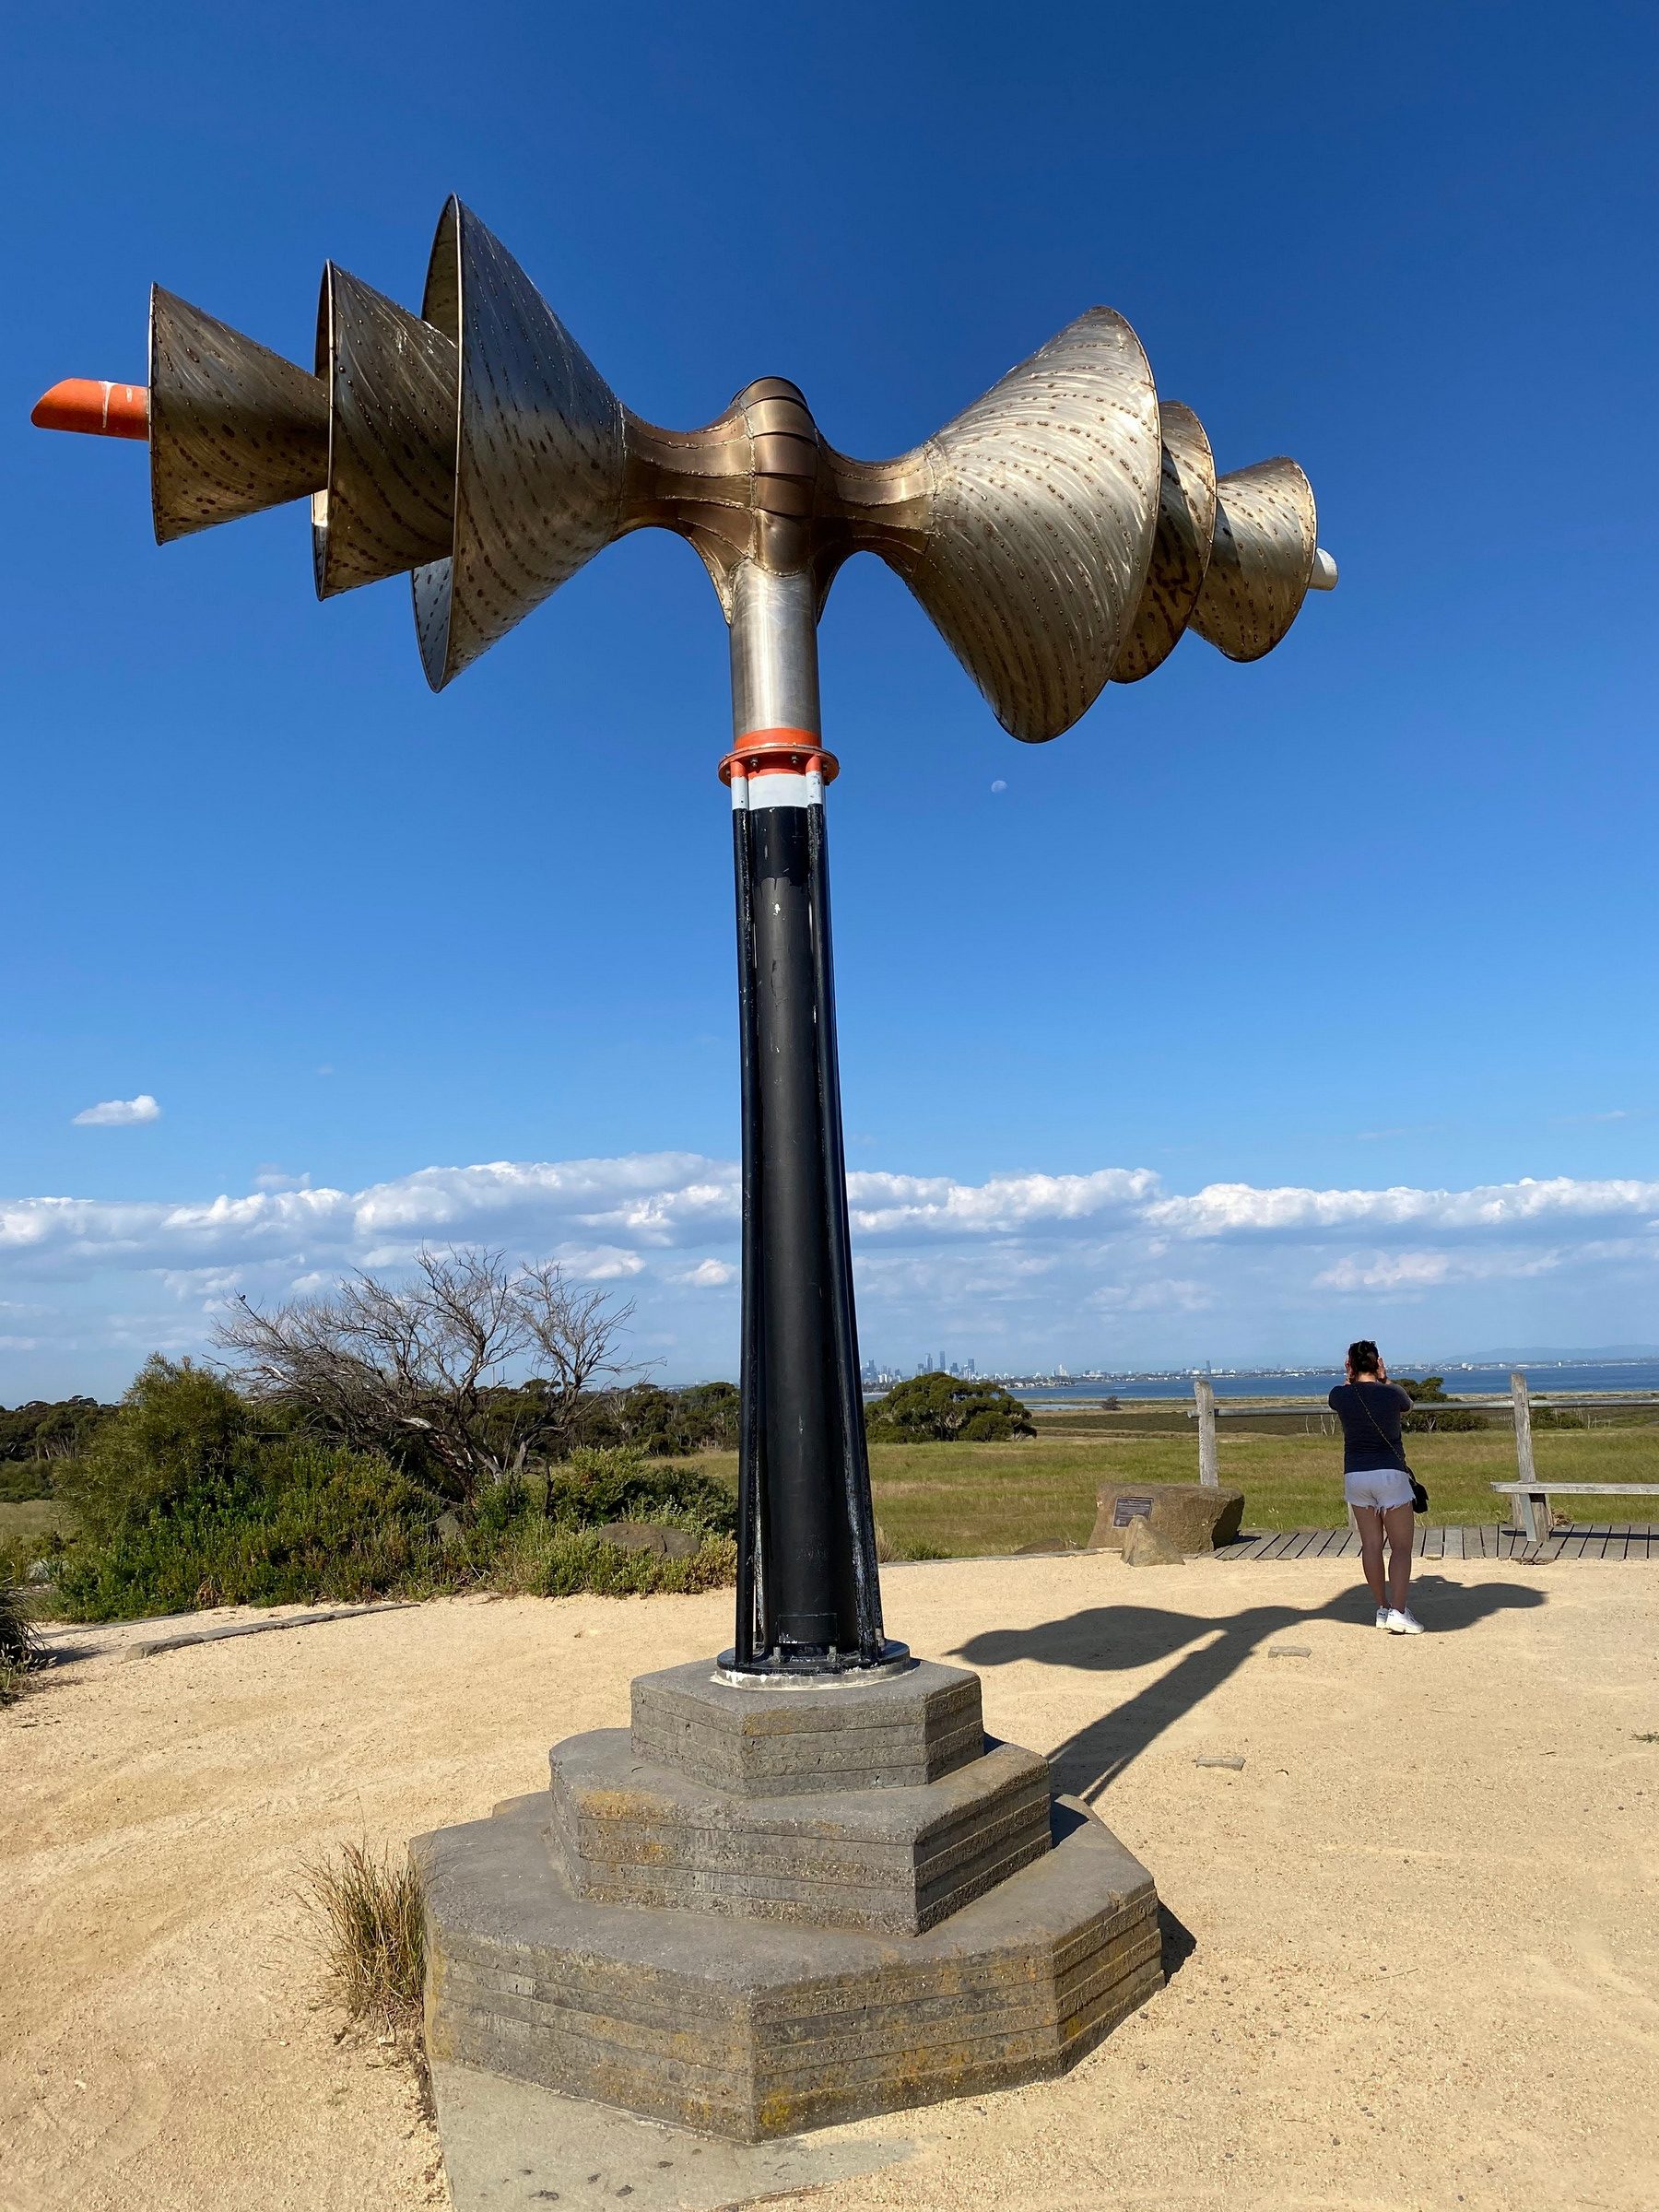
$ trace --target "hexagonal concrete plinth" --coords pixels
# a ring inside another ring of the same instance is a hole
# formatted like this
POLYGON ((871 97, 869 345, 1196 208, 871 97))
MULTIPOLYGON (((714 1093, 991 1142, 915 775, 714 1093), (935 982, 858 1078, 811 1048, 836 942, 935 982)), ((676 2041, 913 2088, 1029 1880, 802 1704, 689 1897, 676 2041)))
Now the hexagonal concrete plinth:
POLYGON ((1060 2073, 1162 1984, 1156 1897, 1151 1877, 1083 1806, 1049 1800, 1046 1760, 983 1739, 976 1676, 922 1665, 884 1681, 790 1688, 733 1686, 705 1661, 636 1681, 633 1728, 573 1738, 552 1752, 552 1791, 509 1802, 491 1818, 415 1840, 427 1910, 427 2026, 429 2054, 743 2141, 760 2139, 1060 2073))

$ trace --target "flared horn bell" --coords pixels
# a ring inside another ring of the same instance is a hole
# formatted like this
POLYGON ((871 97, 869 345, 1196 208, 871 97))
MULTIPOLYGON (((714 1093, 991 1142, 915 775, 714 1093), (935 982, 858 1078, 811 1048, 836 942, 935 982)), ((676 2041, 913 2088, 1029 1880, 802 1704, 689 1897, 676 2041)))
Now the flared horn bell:
POLYGON ((625 470, 624 413, 615 394, 503 246, 457 199, 451 198, 440 221, 427 280, 422 317, 458 347, 453 535, 449 556, 414 571, 415 618, 427 677, 434 689, 442 688, 619 534, 625 470))
POLYGON ((327 398, 321 380, 159 287, 152 287, 149 338, 149 429, 152 505, 157 542, 163 543, 316 492, 327 482, 327 398))
POLYGON ((931 479, 924 531, 914 544, 871 544, 901 574, 1007 731, 1029 743, 1052 739, 1072 725, 1101 692, 1128 639, 1152 557, 1161 463, 1159 403, 1147 359, 1129 323, 1112 311, 1096 307, 1067 327, 898 467, 922 461, 931 479))
POLYGON ((1195 414, 1178 402, 1160 402, 1162 453, 1158 517, 1148 572, 1128 639, 1112 670, 1113 681, 1138 681, 1158 668, 1179 642, 1197 605, 1210 561, 1217 511, 1217 478, 1209 441, 1195 414))
POLYGON ((1221 477, 1218 485, 1218 511, 1210 562, 1192 620, 1192 628, 1230 659, 1245 663, 1264 656, 1283 640, 1299 613, 1312 577, 1318 549, 1316 507, 1310 481, 1296 462, 1280 456, 1221 477))
POLYGON ((438 560, 450 552, 453 511, 457 358, 453 340, 332 263, 325 268, 318 312, 317 368, 328 398, 327 485, 312 505, 313 556, 318 595, 324 598, 438 560))

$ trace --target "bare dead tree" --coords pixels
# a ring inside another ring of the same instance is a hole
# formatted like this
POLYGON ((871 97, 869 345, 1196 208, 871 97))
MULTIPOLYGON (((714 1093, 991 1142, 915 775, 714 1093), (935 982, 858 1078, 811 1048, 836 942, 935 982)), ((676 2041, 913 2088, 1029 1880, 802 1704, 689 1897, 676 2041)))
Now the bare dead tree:
POLYGON ((411 1279, 395 1283, 359 1271, 328 1292, 263 1312, 246 1300, 214 1333, 217 1345, 230 1355, 251 1396, 300 1411, 354 1445, 405 1456, 418 1438, 450 1494, 462 1499, 523 1467, 528 1454, 569 1430, 583 1394, 633 1372, 616 1354, 633 1308, 590 1286, 571 1285, 556 1262, 521 1267, 488 1248, 421 1249, 411 1279), (534 1371, 527 1382, 512 1383, 512 1374, 528 1365, 534 1371))

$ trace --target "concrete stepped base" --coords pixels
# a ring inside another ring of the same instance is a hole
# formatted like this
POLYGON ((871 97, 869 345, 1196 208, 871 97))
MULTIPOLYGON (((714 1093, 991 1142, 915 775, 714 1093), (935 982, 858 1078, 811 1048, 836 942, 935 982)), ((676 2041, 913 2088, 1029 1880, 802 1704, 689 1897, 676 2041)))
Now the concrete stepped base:
POLYGON ((677 1769, 701 1782, 749 1796, 927 1785, 978 1759, 984 1748, 980 1679, 970 1670, 917 1661, 895 1675, 866 1681, 846 1678, 829 1684, 735 1688, 704 1660, 636 1677, 631 1686, 631 1744, 638 1758, 677 1769))
POLYGON ((426 1899, 429 2055, 733 2140, 750 2143, 1061 2073, 1162 1985, 1157 1896, 1147 1872, 1082 1805, 1050 1798, 1046 1759, 982 1739, 978 1677, 959 1669, 919 1665, 899 1679, 785 1688, 738 1687, 705 1662, 636 1683, 634 1729, 572 1737, 551 1753, 552 1789, 501 1805, 494 1817, 415 1840, 426 1899))
POLYGON ((634 1757, 629 1735, 618 1729, 571 1738, 551 1752, 551 1841, 574 1894, 597 1901, 700 1910, 737 1916, 914 1935, 942 1920, 1050 1849, 1050 1783, 1048 1760, 1013 1746, 993 1745, 979 1759, 930 1785, 743 1796, 634 1757))
POLYGON ((738 2140, 754 2141, 1064 2072, 1162 1984, 1156 1896, 1147 1872, 1081 1806, 1056 1806, 1052 1852, 926 1933, 912 1938, 725 1919, 703 1912, 593 1903, 575 1895, 549 1847, 548 1799, 542 1794, 509 1802, 492 1818, 417 1840, 428 1905, 429 2054, 738 2140))

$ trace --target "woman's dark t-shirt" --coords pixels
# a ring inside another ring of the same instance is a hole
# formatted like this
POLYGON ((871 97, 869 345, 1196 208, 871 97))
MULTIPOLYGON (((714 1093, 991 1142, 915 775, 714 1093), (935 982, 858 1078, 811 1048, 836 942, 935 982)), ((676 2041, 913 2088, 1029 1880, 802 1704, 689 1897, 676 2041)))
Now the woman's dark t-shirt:
POLYGON ((1400 1430, 1401 1417, 1414 1404, 1408 1393, 1397 1384, 1366 1382, 1340 1384, 1330 1392, 1328 1403, 1341 1419, 1345 1441, 1344 1474, 1390 1466, 1404 1471, 1406 1465, 1400 1430))

